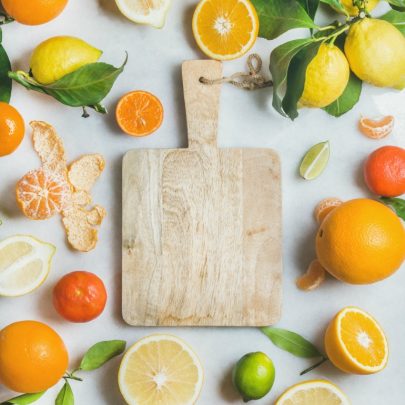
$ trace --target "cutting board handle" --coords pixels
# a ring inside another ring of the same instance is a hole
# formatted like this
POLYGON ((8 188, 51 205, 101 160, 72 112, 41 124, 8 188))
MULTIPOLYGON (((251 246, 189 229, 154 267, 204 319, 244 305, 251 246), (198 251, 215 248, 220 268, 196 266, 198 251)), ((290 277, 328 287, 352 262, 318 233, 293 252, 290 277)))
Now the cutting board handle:
POLYGON ((200 83, 200 78, 215 79, 222 77, 222 63, 217 61, 209 60, 192 60, 183 63, 182 68, 183 83, 188 132, 189 148, 201 148, 204 144, 217 148, 217 140, 218 124, 221 84, 209 85, 200 83))

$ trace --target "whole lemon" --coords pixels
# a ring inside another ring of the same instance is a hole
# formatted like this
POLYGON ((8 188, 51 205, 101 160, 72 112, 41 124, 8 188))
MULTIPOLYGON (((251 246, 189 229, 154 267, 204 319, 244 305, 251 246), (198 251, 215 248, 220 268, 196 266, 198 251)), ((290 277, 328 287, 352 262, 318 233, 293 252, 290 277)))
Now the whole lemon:
POLYGON ((350 74, 349 64, 344 54, 337 46, 329 44, 322 44, 319 49, 316 55, 307 67, 304 90, 300 100, 300 105, 305 107, 322 108, 327 106, 333 102, 342 95, 347 85, 350 74))
MULTIPOLYGON (((344 7, 347 12, 350 16, 357 16, 359 13, 359 8, 353 5, 353 0, 340 0, 340 2, 344 7)), ((366 9, 369 13, 370 12, 376 7, 379 2, 379 0, 367 0, 366 3, 366 9)))
POLYGON ((331 211, 322 223, 316 238, 316 252, 321 265, 332 275, 342 281, 353 284, 367 284, 377 282, 390 276, 400 267, 405 258, 405 230, 400 220, 391 209, 376 201, 368 199, 356 199, 345 202, 331 211))
POLYGON ((365 18, 352 25, 347 36, 344 49, 352 71, 361 79, 376 86, 383 87, 392 87, 400 89, 405 88, 405 38, 398 29, 387 21, 369 18, 365 18))
POLYGON ((49 84, 76 70, 85 65, 96 62, 100 57, 103 52, 95 48, 84 41, 78 38, 67 36, 56 36, 48 39, 37 46, 31 57, 30 65, 33 77, 41 84, 49 84))

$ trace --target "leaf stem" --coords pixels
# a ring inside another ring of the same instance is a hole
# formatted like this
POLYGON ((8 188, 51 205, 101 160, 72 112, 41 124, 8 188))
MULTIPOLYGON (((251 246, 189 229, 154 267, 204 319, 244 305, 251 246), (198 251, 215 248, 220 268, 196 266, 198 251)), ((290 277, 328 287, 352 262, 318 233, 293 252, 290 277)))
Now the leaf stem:
POLYGON ((73 374, 78 370, 74 370, 74 371, 70 373, 68 372, 67 371, 65 376, 63 376, 63 379, 67 380, 68 379, 69 379, 82 382, 83 380, 83 379, 76 376, 73 374))
POLYGON ((330 360, 326 357, 322 357, 322 359, 318 362, 310 367, 304 370, 300 373, 300 376, 304 375, 310 372, 316 368, 320 366, 330 360))
POLYGON ((0 11, 0 25, 3 25, 8 24, 14 21, 14 19, 12 17, 5 13, 0 11))

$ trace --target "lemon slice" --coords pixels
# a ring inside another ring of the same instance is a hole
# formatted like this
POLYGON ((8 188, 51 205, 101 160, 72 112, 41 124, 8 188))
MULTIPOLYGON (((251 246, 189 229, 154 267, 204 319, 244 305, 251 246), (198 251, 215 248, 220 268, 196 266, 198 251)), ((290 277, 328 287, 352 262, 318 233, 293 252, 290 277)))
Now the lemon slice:
POLYGON ((156 28, 162 28, 165 23, 167 13, 171 4, 171 0, 115 0, 118 7, 122 14, 132 21, 137 23, 150 25, 156 28))
POLYGON ((203 369, 197 356, 187 344, 178 338, 170 335, 156 334, 141 339, 130 348, 123 358, 119 371, 118 379, 120 390, 126 402, 130 405, 160 404, 165 405, 190 405, 196 402, 203 385, 203 369))
POLYGON ((335 385, 325 380, 311 380, 293 386, 286 390, 276 402, 275 405, 312 405, 316 404, 329 405, 350 405, 350 402, 346 395, 335 385))
POLYGON ((21 235, 17 235, 8 238, 0 242, 0 296, 7 296, 12 297, 21 296, 30 293, 41 285, 47 277, 50 271, 51 261, 56 249, 53 245, 40 241, 30 236, 21 235))

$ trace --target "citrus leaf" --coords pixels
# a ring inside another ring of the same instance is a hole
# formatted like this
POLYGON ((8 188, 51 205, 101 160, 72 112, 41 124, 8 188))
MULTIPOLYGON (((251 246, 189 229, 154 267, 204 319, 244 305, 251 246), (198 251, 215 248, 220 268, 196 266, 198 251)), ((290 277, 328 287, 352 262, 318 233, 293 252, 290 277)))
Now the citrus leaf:
POLYGON ((390 5, 394 10, 399 11, 404 11, 405 9, 405 0, 387 0, 390 5))
POLYGON ((110 91, 115 81, 123 71, 127 61, 127 57, 122 66, 117 68, 111 65, 105 63, 99 62, 88 64, 50 84, 44 85, 37 82, 25 72, 9 72, 9 77, 16 81, 28 89, 49 95, 64 104, 72 107, 95 106, 101 102, 107 95, 110 91))
POLYGON ((73 392, 69 383, 66 381, 64 385, 58 394, 56 399, 55 401, 55 405, 74 405, 74 397, 73 392))
POLYGON ((292 59, 288 69, 287 78, 287 87, 285 96, 282 102, 282 107, 287 116, 294 120, 298 115, 297 106, 304 89, 307 67, 316 55, 320 46, 321 42, 313 42, 302 48, 292 59))
POLYGON ((319 6, 320 0, 298 0, 298 1, 313 21, 316 14, 317 10, 319 6))
POLYGON ((335 11, 339 11, 344 14, 348 15, 347 11, 346 10, 340 2, 340 0, 319 0, 323 3, 328 5, 334 9, 335 11))
POLYGON ((113 358, 121 354, 125 351, 126 346, 126 342, 121 340, 114 340, 110 341, 106 341, 100 342, 91 347, 86 353, 83 358, 78 369, 88 371, 94 370, 100 367, 113 358))
POLYGON ((386 21, 391 23, 393 25, 405 36, 405 12, 402 12, 394 10, 391 10, 379 18, 386 21))
POLYGON ((265 327, 261 329, 264 334, 272 341, 272 343, 281 349, 290 353, 297 357, 306 358, 325 357, 313 344, 298 334, 288 330, 277 328, 269 327, 265 327))
POLYGON ((301 5, 295 0, 251 0, 258 14, 260 25, 259 36, 268 39, 273 39, 290 30, 296 28, 317 28, 316 25, 301 5))
POLYGON ((24 394, 8 400, 4 402, 3 401, 0 405, 8 405, 12 404, 19 405, 28 405, 33 403, 37 401, 44 395, 46 391, 43 391, 43 392, 31 394, 24 394))
POLYGON ((405 221, 405 200, 399 198, 395 198, 381 197, 380 199, 383 203, 392 207, 400 218, 405 221))
POLYGON ((359 100, 361 94, 362 88, 362 82, 355 74, 351 72, 347 86, 342 95, 334 102, 328 106, 323 109, 332 116, 339 117, 347 112, 352 109, 359 100))
POLYGON ((9 103, 11 97, 12 83, 11 79, 8 77, 8 73, 11 69, 11 66, 9 58, 5 50, 1 44, 0 46, 0 101, 4 102, 9 103))
POLYGON ((273 50, 270 57, 270 70, 272 75, 273 85, 273 107, 282 115, 287 116, 282 108, 282 99, 280 93, 286 80, 289 66, 293 57, 302 49, 313 41, 312 39, 298 39, 282 44, 273 50))

